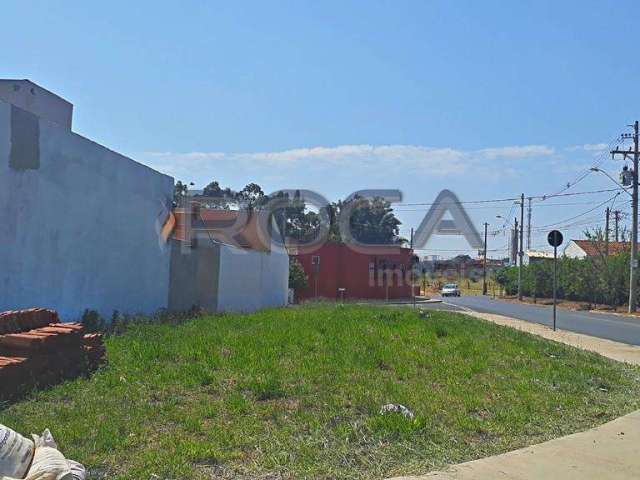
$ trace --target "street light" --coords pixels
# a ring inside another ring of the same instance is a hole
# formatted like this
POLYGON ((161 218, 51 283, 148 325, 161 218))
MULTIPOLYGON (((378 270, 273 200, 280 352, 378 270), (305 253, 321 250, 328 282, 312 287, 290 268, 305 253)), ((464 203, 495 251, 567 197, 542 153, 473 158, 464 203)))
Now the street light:
POLYGON ((621 184, 617 181, 609 174, 604 170, 603 170, 598 167, 591 167, 590 170, 594 172, 598 172, 602 173, 606 176, 630 196, 632 196, 632 194, 626 189, 624 185, 621 184))

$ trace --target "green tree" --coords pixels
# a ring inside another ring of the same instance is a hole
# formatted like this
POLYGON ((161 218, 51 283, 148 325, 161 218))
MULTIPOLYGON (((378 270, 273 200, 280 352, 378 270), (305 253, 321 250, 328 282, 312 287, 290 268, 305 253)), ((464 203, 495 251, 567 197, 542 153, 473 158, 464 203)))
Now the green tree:
POLYGON ((196 195, 199 201, 204 203, 207 208, 226 209, 230 209, 231 206, 238 203, 238 193, 228 187, 224 188, 220 187, 219 182, 215 181, 211 181, 203 190, 202 195, 196 195))
POLYGON ((274 217, 279 227, 283 232, 287 238, 299 241, 311 240, 320 226, 320 214, 309 210, 301 196, 300 191, 295 191, 293 198, 287 193, 280 193, 272 199, 283 201, 278 206, 274 212, 274 217))
POLYGON ((301 264, 295 257, 290 257, 289 274, 289 288, 293 288, 296 293, 307 288, 308 284, 308 278, 301 264))
POLYGON ((210 208, 218 208, 227 209, 235 205, 242 208, 253 209, 259 208, 267 203, 269 198, 257 183, 249 183, 239 192, 235 191, 228 187, 222 188, 218 181, 211 181, 203 190, 202 195, 196 196, 210 208))
POLYGON ((183 181, 178 180, 174 187, 173 199, 173 203, 174 207, 182 206, 186 197, 188 192, 188 188, 187 184, 182 182, 183 181))
MULTIPOLYGON (((339 220, 341 215, 350 213, 350 226, 353 239, 360 242, 370 244, 400 244, 407 241, 398 235, 401 222, 396 218, 390 203, 381 198, 375 198, 371 200, 357 197, 349 200, 334 202, 326 207, 329 220, 329 240, 337 242, 344 242, 340 231, 339 220)), ((287 237, 302 241, 314 238, 321 224, 321 213, 309 210, 297 191, 285 210, 287 233, 287 237)))
POLYGON ((236 197, 239 202, 246 208, 251 210, 264 205, 270 198, 264 193, 262 189, 258 184, 254 183, 249 183, 239 192, 236 197))
POLYGON ((350 220, 351 231, 354 239, 367 244, 398 244, 403 241, 399 236, 399 227, 401 223, 395 216, 389 202, 381 198, 377 197, 372 200, 355 197, 352 201, 357 203, 350 220))
MULTIPOLYGON (((595 254, 584 258, 558 257, 557 298, 585 302, 589 304, 600 303, 616 308, 628 302, 630 253, 625 251, 608 256, 602 230, 588 232, 584 234, 592 243, 595 254)), ((523 295, 550 298, 552 294, 553 276, 553 262, 550 260, 523 266, 522 279, 523 295)), ((496 275, 496 280, 508 296, 517 294, 518 274, 518 266, 502 268, 496 275)))

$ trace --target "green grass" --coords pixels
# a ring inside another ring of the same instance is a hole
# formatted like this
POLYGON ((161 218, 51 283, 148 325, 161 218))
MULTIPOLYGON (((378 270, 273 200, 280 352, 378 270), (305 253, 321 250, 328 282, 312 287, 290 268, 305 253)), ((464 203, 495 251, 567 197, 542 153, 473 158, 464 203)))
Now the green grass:
POLYGON ((197 319, 176 327, 161 325, 135 327, 124 335, 107 339, 110 364, 91 378, 65 383, 0 410, 0 422, 27 434, 50 427, 64 453, 90 467, 95 478, 148 480, 153 473, 162 479, 261 478, 382 478, 398 474, 421 473, 443 466, 509 450, 591 427, 640 407, 640 369, 458 314, 437 311, 423 319, 409 308, 312 305, 304 307, 266 311, 249 315, 224 315, 197 319), (382 416, 377 412, 386 403, 402 403, 416 414, 412 421, 395 414, 382 416))

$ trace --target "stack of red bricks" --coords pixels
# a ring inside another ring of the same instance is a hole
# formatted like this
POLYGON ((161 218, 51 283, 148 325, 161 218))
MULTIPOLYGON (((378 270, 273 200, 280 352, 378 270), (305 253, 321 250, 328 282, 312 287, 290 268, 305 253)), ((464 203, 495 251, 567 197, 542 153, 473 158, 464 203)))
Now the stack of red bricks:
POLYGON ((0 312, 0 400, 10 399, 25 393, 35 388, 48 385, 92 371, 105 361, 106 354, 101 335, 88 333, 83 325, 76 323, 61 323, 55 311, 41 308, 35 308, 27 310, 0 312))

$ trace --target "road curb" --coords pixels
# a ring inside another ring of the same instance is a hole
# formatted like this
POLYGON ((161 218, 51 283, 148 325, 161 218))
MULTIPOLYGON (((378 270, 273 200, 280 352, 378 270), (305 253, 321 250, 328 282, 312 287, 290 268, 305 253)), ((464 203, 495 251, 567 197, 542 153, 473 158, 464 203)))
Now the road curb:
POLYGON ((614 360, 634 365, 640 366, 640 346, 632 345, 615 341, 559 329, 554 331, 550 328, 543 325, 496 314, 492 314, 479 312, 464 307, 464 312, 469 315, 478 318, 500 325, 505 326, 536 335, 544 338, 588 351, 593 352, 614 360))

